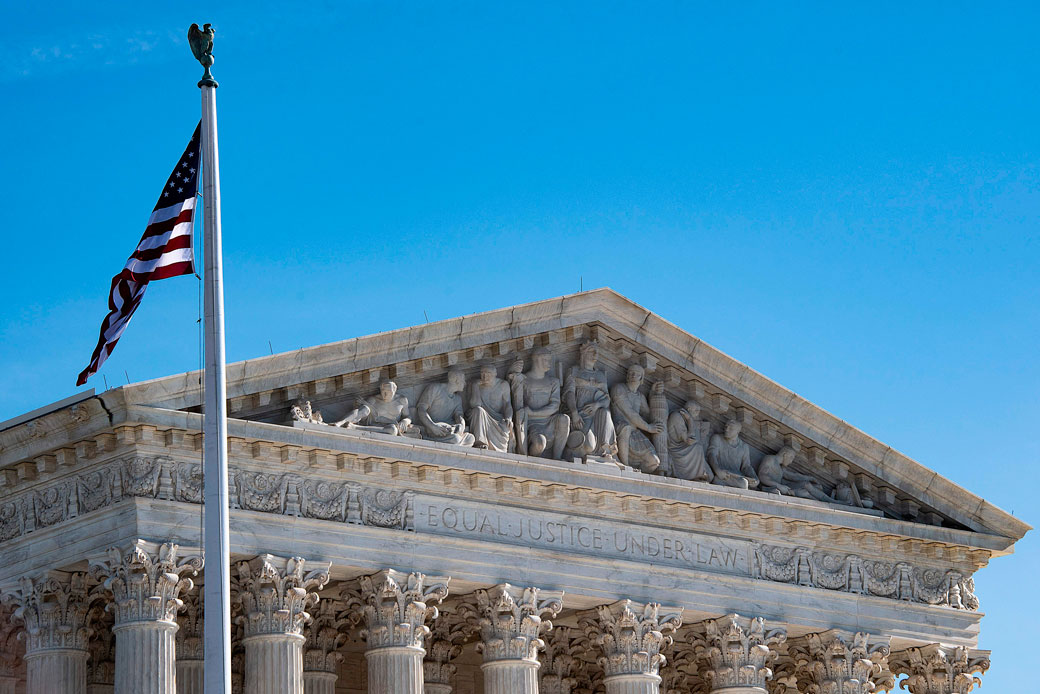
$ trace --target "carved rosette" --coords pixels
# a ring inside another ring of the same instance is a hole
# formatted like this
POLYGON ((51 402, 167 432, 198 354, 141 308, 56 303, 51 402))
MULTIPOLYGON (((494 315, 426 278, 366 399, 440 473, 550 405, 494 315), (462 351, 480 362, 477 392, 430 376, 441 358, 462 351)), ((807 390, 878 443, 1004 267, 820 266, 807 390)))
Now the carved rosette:
POLYGON ((524 660, 537 663, 538 651, 545 646, 539 634, 552 630, 552 622, 542 619, 543 614, 553 618, 562 609, 563 591, 543 591, 533 587, 522 588, 503 583, 486 590, 476 590, 477 609, 474 622, 480 631, 482 642, 478 645, 485 663, 508 660, 524 660))
POLYGON ((466 624, 455 615, 442 613, 434 623, 426 645, 426 655, 423 663, 424 683, 442 685, 449 687, 453 684, 457 669, 452 661, 462 653, 462 644, 466 639, 469 629, 466 624))
POLYGON ((349 607, 359 612, 363 617, 366 625, 361 631, 361 636, 367 640, 368 650, 389 647, 405 647, 421 649, 430 630, 426 625, 426 619, 436 619, 439 613, 436 607, 429 603, 439 602, 447 596, 449 578, 429 577, 421 573, 407 573, 386 569, 372 575, 359 578, 359 588, 347 589, 342 595, 349 607))
POLYGON ((773 675, 769 665, 778 655, 775 647, 786 641, 786 632, 782 629, 767 629, 763 618, 744 618, 734 613, 719 619, 703 622, 703 634, 693 634, 690 639, 700 662, 700 668, 711 689, 720 689, 728 687, 752 687, 765 688, 766 681, 773 675))
POLYGON ((317 604, 319 600, 316 590, 322 588, 329 581, 329 565, 305 573, 305 560, 298 557, 288 559, 267 554, 263 554, 238 564, 235 585, 242 613, 237 619, 243 628, 243 638, 269 634, 301 635, 304 625, 312 620, 307 608, 317 604))
POLYGON ((989 651, 970 650, 963 647, 949 648, 935 644, 917 648, 912 648, 892 654, 889 660, 889 667, 893 673, 908 676, 901 686, 909 690, 910 694, 966 694, 981 684, 981 679, 972 675, 984 673, 990 666, 989 651))
POLYGON ((835 630, 810 635, 789 644, 789 652, 794 660, 798 681, 808 683, 808 694, 870 694, 880 689, 890 688, 894 683, 886 682, 886 668, 890 638, 876 638, 862 632, 851 635, 835 630))
POLYGON ((183 604, 178 595, 193 588, 193 581, 185 574, 196 575, 203 566, 203 559, 198 555, 177 559, 178 546, 174 544, 157 544, 139 540, 126 552, 117 548, 110 548, 105 559, 92 562, 90 568, 92 575, 103 583, 104 588, 113 593, 113 601, 107 608, 114 613, 116 626, 136 621, 157 621, 174 622, 178 611, 183 604))
POLYGON ((658 603, 636 603, 630 600, 624 600, 596 608, 598 620, 594 623, 587 620, 584 625, 590 641, 601 646, 604 655, 598 660, 607 677, 626 675, 643 675, 658 676, 659 670, 666 660, 660 650, 672 643, 672 637, 666 634, 679 628, 682 623, 682 608, 661 607, 658 603))
POLYGON ((341 632, 340 628, 344 621, 337 617, 337 606, 332 600, 324 599, 320 603, 304 633, 306 639, 303 652, 303 670, 309 672, 318 672, 337 673, 339 664, 344 656, 337 651, 347 640, 347 635, 341 632))
POLYGON ((182 595, 183 607, 177 618, 179 628, 175 636, 177 660, 203 660, 204 651, 203 640, 203 614, 201 590, 186 592, 182 595))
POLYGON ((567 627, 558 627, 553 630, 552 636, 546 641, 541 666, 540 691, 544 694, 570 694, 577 681, 573 676, 579 661, 575 654, 576 648, 571 629, 567 627))

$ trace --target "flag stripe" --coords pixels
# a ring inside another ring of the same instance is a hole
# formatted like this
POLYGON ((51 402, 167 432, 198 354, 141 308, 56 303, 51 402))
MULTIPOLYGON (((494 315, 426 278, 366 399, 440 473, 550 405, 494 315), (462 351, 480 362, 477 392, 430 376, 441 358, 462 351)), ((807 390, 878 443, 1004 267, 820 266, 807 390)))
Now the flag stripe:
POLYGON ((113 277, 109 294, 109 313, 102 322, 99 338, 88 366, 78 376, 77 385, 83 385, 101 366, 111 354, 140 304, 150 281, 194 273, 192 241, 193 219, 201 154, 201 122, 196 128, 191 140, 167 181, 151 214, 141 239, 120 273, 113 277))

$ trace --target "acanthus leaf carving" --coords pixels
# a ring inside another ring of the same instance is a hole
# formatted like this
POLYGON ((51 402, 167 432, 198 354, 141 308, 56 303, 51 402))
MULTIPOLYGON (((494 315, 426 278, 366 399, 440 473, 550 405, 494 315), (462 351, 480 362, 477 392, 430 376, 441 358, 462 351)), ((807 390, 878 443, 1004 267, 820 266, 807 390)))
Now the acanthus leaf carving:
POLYGON ((583 626, 591 642, 600 644, 603 654, 599 662, 607 677, 622 675, 658 675, 659 669, 667 660, 660 652, 673 641, 669 634, 682 626, 682 608, 663 607, 657 603, 637 603, 630 600, 624 600, 596 608, 597 620, 583 619, 583 626))
POLYGON ((386 569, 372 575, 360 577, 357 589, 349 589, 342 595, 348 606, 363 614, 365 625, 361 635, 367 639, 369 650, 388 647, 422 648, 430 629, 426 624, 427 619, 436 619, 439 613, 434 603, 439 603, 447 596, 449 578, 429 577, 421 573, 406 573, 386 569))
POLYGON ((889 670, 898 675, 907 675, 907 679, 900 685, 912 694, 966 694, 982 684, 980 678, 973 675, 984 673, 990 666, 990 653, 986 651, 971 650, 963 647, 950 648, 935 644, 922 647, 912 648, 892 654, 889 659, 889 670))
POLYGON ((873 637, 863 632, 847 634, 834 629, 826 632, 811 634, 788 643, 788 650, 795 663, 797 681, 806 683, 808 694, 872 694, 876 691, 889 689, 895 683, 888 681, 886 669, 890 638, 873 637))
POLYGON ((533 587, 519 587, 504 583, 485 590, 478 590, 475 594, 477 609, 469 613, 476 627, 480 629, 481 641, 478 645, 485 663, 503 660, 520 660, 537 661, 538 652, 545 646, 539 635, 552 629, 552 622, 542 616, 554 617, 563 608, 563 591, 546 591, 533 587))
POLYGON ((786 640, 786 631, 780 628, 767 628, 765 621, 760 617, 746 618, 733 613, 722 618, 705 621, 702 626, 704 632, 692 632, 690 638, 706 680, 712 689, 743 686, 765 688, 765 683, 772 675, 770 664, 779 656, 776 648, 786 640))
POLYGON ((157 621, 174 622, 183 603, 179 597, 180 591, 190 591, 195 585, 189 576, 196 576, 203 566, 202 556, 194 555, 178 558, 178 545, 167 543, 159 545, 138 539, 127 551, 117 547, 109 548, 105 558, 91 562, 90 569, 95 578, 102 581, 104 588, 112 593, 113 599, 107 608, 114 613, 116 626, 137 621, 157 621))
POLYGON ((25 640, 27 654, 43 649, 62 648, 87 650, 89 643, 88 617, 89 603, 86 574, 79 572, 70 573, 50 571, 37 578, 21 577, 16 588, 7 595, 16 606, 13 616, 24 624, 24 631, 20 634, 25 640))
POLYGON ((268 634, 283 634, 300 635, 304 625, 311 620, 308 608, 318 603, 319 597, 315 591, 323 587, 329 580, 329 565, 310 571, 305 571, 305 560, 299 557, 285 559, 267 553, 237 564, 237 574, 234 578, 242 614, 237 619, 243 628, 243 638, 268 634))
POLYGON ((313 610, 311 623, 304 629, 305 642, 303 648, 303 671, 336 673, 344 657, 338 650, 347 640, 347 636, 341 629, 348 624, 339 615, 340 609, 335 601, 325 598, 320 601, 317 610, 313 610))

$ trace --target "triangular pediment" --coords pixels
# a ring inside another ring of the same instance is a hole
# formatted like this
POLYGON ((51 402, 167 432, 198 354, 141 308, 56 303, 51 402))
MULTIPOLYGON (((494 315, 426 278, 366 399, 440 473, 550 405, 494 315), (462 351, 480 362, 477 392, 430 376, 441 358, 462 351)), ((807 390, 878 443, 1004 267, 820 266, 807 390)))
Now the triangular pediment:
MULTIPOLYGON (((228 365, 229 414, 233 418, 293 426, 292 406, 306 401, 327 423, 345 416, 361 398, 372 398, 383 379, 392 379, 413 408, 427 385, 445 380, 448 369, 463 369, 469 383, 477 379, 482 364, 493 364, 500 378, 518 357, 528 359, 535 347, 548 347, 554 359, 553 373, 563 374, 578 361, 580 345, 594 339, 599 344, 599 366, 610 384, 624 382, 626 369, 633 364, 644 366, 647 382, 662 381, 670 412, 692 399, 701 404, 701 418, 718 434, 730 418, 742 422, 741 438, 749 445, 753 463, 787 445, 798 452, 791 470, 812 477, 823 492, 832 496, 840 485, 854 485, 858 496, 870 502, 855 510, 901 520, 971 530, 1018 540, 1029 526, 684 331, 607 288, 574 295, 333 343, 228 365)), ((197 372, 132 385, 123 389, 126 404, 196 411, 201 407, 197 372)))

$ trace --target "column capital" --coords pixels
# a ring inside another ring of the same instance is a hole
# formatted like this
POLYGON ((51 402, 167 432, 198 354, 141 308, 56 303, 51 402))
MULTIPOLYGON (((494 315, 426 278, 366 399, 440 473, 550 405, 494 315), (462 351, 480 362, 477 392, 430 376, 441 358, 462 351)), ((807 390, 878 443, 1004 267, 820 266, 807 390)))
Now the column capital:
POLYGON ((341 627, 351 622, 339 616, 339 609, 335 602, 327 598, 320 602, 317 610, 312 613, 312 621, 304 631, 305 641, 303 648, 303 671, 308 672, 316 672, 337 673, 339 664, 344 656, 337 651, 347 640, 347 635, 341 631, 341 627))
POLYGON ((990 668, 990 651, 975 650, 962 647, 945 647, 938 644, 932 644, 927 646, 911 648, 891 654, 889 658, 889 667, 894 674, 909 676, 901 686, 908 689, 911 694, 966 694, 981 684, 981 679, 972 675, 985 673, 990 668))
POLYGON ((27 655, 46 649, 73 649, 87 651, 89 638, 87 619, 89 606, 86 574, 81 572, 48 571, 35 578, 22 577, 15 586, 5 589, 4 594, 12 600, 15 606, 14 617, 23 622, 27 655))
POLYGON ((875 637, 863 632, 851 633, 836 630, 830 630, 826 632, 811 634, 788 642, 788 652, 795 662, 796 676, 800 682, 808 682, 810 694, 871 694, 879 688, 890 689, 894 684, 885 668, 890 650, 890 637, 875 637))
POLYGON ((204 651, 203 642, 203 618, 201 588, 197 590, 187 591, 182 595, 183 606, 177 618, 179 628, 175 635, 176 655, 178 660, 203 660, 204 651))
POLYGON ((114 598, 108 609, 114 612, 116 627, 129 622, 146 621, 174 622, 182 603, 178 596, 182 590, 191 590, 194 584, 188 575, 195 576, 202 569, 203 561, 199 554, 178 558, 178 545, 168 543, 159 544, 137 539, 128 549, 114 547, 107 550, 105 557, 90 561, 90 573, 103 583, 104 588, 112 592, 114 598))
POLYGON ((341 596, 349 607, 363 615, 365 626, 360 633, 366 638, 369 650, 387 647, 399 647, 422 648, 426 637, 431 631, 426 625, 426 619, 436 619, 439 613, 437 608, 430 603, 440 603, 447 595, 450 578, 429 576, 418 572, 408 573, 387 569, 358 579, 358 586, 344 591, 341 596))
POLYGON ((89 655, 87 662, 86 679, 87 684, 113 685, 115 678, 115 639, 112 630, 114 619, 113 615, 101 603, 93 603, 88 613, 89 633, 89 641, 88 645, 89 655))
POLYGON ((19 642, 19 636, 22 630, 20 626, 14 622, 13 610, 0 604, 0 677, 17 677, 23 666, 21 651, 23 647, 19 642))
POLYGON ((285 558, 267 554, 261 554, 248 561, 239 562, 234 582, 237 589, 237 601, 241 604, 243 613, 237 620, 242 624, 244 638, 268 634, 276 634, 300 636, 304 625, 312 619, 306 609, 318 603, 319 597, 315 591, 325 586, 329 579, 329 564, 321 565, 317 569, 305 571, 305 559, 299 557, 285 558))
POLYGON ((543 615, 554 617, 563 607, 563 591, 543 591, 535 587, 518 587, 504 582, 488 589, 475 591, 477 609, 469 613, 471 622, 479 628, 482 640, 479 645, 485 663, 506 660, 525 660, 536 663, 538 652, 545 645, 539 635, 552 629, 551 621, 542 619, 543 615))
POLYGON ((592 643, 598 643, 602 647, 603 655, 599 660, 606 677, 625 675, 657 675, 666 658, 659 652, 673 641, 669 634, 682 625, 682 607, 663 607, 657 603, 637 603, 630 600, 622 600, 612 604, 596 607, 597 620, 583 620, 583 625, 592 643))
POLYGON ((573 687, 577 684, 577 680, 572 676, 579 661, 577 653, 580 647, 575 641, 571 628, 558 626, 553 631, 551 636, 547 639, 542 658, 541 669, 540 689, 543 694, 571 694, 573 687))
POLYGON ((708 620, 702 623, 703 633, 692 632, 690 640, 701 663, 701 668, 711 689, 722 689, 728 687, 756 687, 764 689, 773 672, 768 666, 778 655, 775 647, 786 641, 786 631, 779 628, 767 628, 763 618, 746 618, 733 613, 718 619, 708 620))
POLYGON ((471 630, 464 620, 452 613, 441 613, 434 622, 430 635, 427 639, 426 655, 423 665, 425 683, 450 687, 453 683, 457 667, 451 662, 462 653, 462 645, 471 630))

